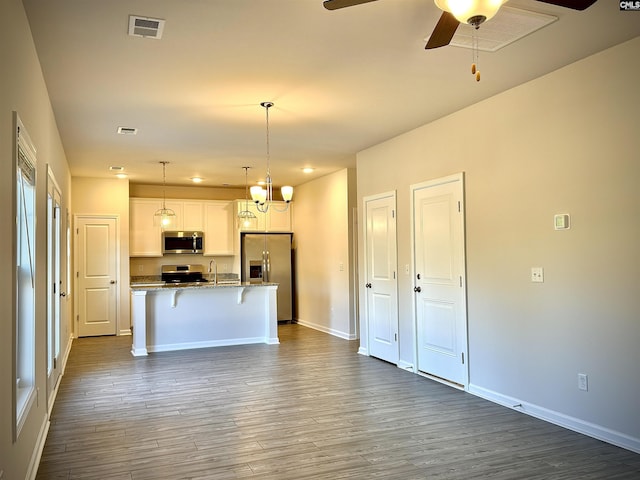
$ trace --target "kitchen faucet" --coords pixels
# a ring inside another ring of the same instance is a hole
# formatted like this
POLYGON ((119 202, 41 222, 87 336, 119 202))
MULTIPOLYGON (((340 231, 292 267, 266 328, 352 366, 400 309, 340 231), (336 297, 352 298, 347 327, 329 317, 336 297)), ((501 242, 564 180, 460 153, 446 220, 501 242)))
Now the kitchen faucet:
POLYGON ((209 264, 208 272, 209 274, 212 273, 212 264, 214 267, 214 285, 218 284, 217 283, 217 262, 214 260, 216 259, 212 259, 209 264))

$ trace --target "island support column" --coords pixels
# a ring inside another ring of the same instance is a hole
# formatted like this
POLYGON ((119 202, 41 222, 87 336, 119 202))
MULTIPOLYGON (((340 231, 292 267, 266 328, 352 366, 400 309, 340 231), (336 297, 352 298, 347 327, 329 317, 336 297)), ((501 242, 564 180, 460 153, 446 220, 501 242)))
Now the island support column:
POLYGON ((279 344, 277 314, 277 286, 267 286, 267 293, 265 296, 265 322, 267 327, 267 331, 265 336, 267 340, 266 344, 279 344))
POLYGON ((132 356, 144 356, 148 355, 146 340, 146 302, 147 290, 136 290, 131 292, 131 308, 133 332, 133 342, 131 352, 132 356))

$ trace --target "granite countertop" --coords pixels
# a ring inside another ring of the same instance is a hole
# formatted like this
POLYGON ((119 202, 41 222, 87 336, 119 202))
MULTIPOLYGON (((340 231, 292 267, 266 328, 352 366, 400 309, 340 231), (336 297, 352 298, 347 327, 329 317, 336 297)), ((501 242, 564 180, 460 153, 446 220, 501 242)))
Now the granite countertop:
POLYGON ((130 288, 133 290, 163 290, 167 289, 214 288, 245 287, 254 287, 275 285, 279 284, 270 282, 260 283, 241 282, 237 274, 229 273, 224 274, 218 274, 218 278, 216 284, 212 281, 204 282, 170 283, 166 283, 162 280, 160 275, 132 276, 130 280, 130 288))
POLYGON ((228 288, 245 287, 250 287, 277 286, 278 283, 267 282, 261 283, 237 282, 220 282, 216 283, 210 282, 199 282, 177 283, 151 282, 141 283, 143 282, 133 282, 129 285, 131 290, 145 290, 149 291, 154 290, 163 290, 196 289, 228 288))

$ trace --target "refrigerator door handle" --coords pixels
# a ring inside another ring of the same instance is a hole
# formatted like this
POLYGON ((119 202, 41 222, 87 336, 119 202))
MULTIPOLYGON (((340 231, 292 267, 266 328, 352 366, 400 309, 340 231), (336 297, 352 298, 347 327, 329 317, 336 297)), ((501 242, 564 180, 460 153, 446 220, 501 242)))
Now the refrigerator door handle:
POLYGON ((269 282, 270 280, 270 269, 271 265, 270 260, 270 252, 268 251, 266 251, 265 260, 266 258, 266 277, 265 281, 269 282))

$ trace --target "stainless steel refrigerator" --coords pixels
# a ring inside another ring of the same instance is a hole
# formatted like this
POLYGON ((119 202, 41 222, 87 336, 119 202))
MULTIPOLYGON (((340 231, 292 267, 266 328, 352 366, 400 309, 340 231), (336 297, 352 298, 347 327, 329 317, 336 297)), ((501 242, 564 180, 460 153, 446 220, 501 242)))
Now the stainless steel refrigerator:
POLYGON ((293 272, 292 249, 292 233, 255 233, 243 232, 241 236, 241 281, 246 282, 258 283, 267 282, 278 283, 277 296, 277 321, 291 321, 293 317, 293 272))

